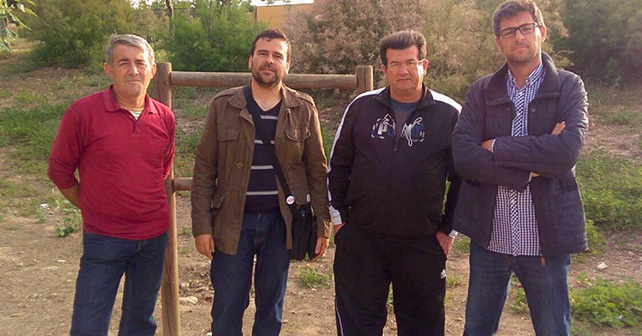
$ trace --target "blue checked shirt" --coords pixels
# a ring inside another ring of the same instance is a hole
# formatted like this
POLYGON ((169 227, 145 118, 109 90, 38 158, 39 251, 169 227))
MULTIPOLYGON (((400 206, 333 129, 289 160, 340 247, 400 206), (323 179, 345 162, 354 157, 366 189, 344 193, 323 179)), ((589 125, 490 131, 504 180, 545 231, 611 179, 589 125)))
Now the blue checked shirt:
MULTIPOLYGON (((529 256, 540 256, 540 249, 538 228, 532 196, 529 185, 522 193, 503 186, 498 186, 496 197, 496 206, 494 211, 493 226, 490 243, 488 249, 495 252, 516 256, 520 255, 529 256)), ((542 63, 526 78, 525 86, 518 88, 516 84, 516 80, 509 70, 506 76, 508 94, 515 107, 516 115, 512 122, 511 136, 528 136, 528 106, 535 96, 543 80, 545 72, 542 63)))

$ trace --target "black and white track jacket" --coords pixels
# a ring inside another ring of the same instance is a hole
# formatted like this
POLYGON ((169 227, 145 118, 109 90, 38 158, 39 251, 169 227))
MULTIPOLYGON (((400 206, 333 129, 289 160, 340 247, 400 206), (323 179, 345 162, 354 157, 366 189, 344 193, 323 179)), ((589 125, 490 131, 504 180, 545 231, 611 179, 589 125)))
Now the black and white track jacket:
POLYGON ((364 93, 357 97, 348 105, 336 135, 330 161, 330 170, 328 174, 333 220, 335 224, 342 223, 359 227, 370 235, 393 240, 418 240, 434 234, 438 229, 449 235, 452 228, 452 221, 460 180, 454 172, 451 150, 451 135, 458 118, 461 106, 449 97, 430 90, 424 86, 422 97, 402 128, 402 136, 395 136, 395 122, 390 103, 390 89, 386 88, 364 93), (444 200, 447 178, 451 182, 445 207, 444 200))

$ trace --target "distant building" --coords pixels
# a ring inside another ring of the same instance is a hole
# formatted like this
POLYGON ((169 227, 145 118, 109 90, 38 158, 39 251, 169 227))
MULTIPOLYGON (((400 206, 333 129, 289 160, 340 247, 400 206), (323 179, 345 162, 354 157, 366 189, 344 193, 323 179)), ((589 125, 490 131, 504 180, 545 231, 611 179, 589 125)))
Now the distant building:
POLYGON ((268 28, 277 28, 282 29, 282 23, 286 18, 286 14, 292 11, 296 12, 301 11, 311 11, 313 4, 309 3, 302 3, 300 4, 270 5, 256 6, 255 18, 257 21, 261 21, 267 23, 268 28))

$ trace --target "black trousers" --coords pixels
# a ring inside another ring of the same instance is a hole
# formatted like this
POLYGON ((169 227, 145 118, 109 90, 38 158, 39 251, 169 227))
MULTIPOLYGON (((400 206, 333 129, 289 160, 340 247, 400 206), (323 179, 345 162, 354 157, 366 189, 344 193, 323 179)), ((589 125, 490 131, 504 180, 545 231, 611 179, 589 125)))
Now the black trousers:
POLYGON ((339 336, 361 336, 382 335, 387 318, 387 302, 390 285, 392 282, 394 309, 397 322, 398 335, 407 336, 444 335, 445 262, 446 258, 436 238, 432 237, 421 240, 394 242, 387 239, 379 239, 369 236, 361 229, 345 225, 334 239, 337 247, 334 263, 336 297, 335 296, 337 332, 339 336))

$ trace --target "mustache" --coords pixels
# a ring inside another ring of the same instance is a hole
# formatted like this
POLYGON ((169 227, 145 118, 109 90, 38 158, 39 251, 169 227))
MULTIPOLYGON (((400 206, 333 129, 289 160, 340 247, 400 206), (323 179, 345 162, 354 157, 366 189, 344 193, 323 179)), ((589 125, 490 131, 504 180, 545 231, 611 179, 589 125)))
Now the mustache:
POLYGON ((276 68, 275 67, 268 64, 264 65, 263 65, 259 67, 259 70, 269 70, 274 72, 275 70, 276 72, 276 68))
POLYGON ((525 47, 527 48, 531 46, 527 43, 523 42, 521 43, 519 43, 513 46, 513 50, 514 49, 521 47, 525 47))

